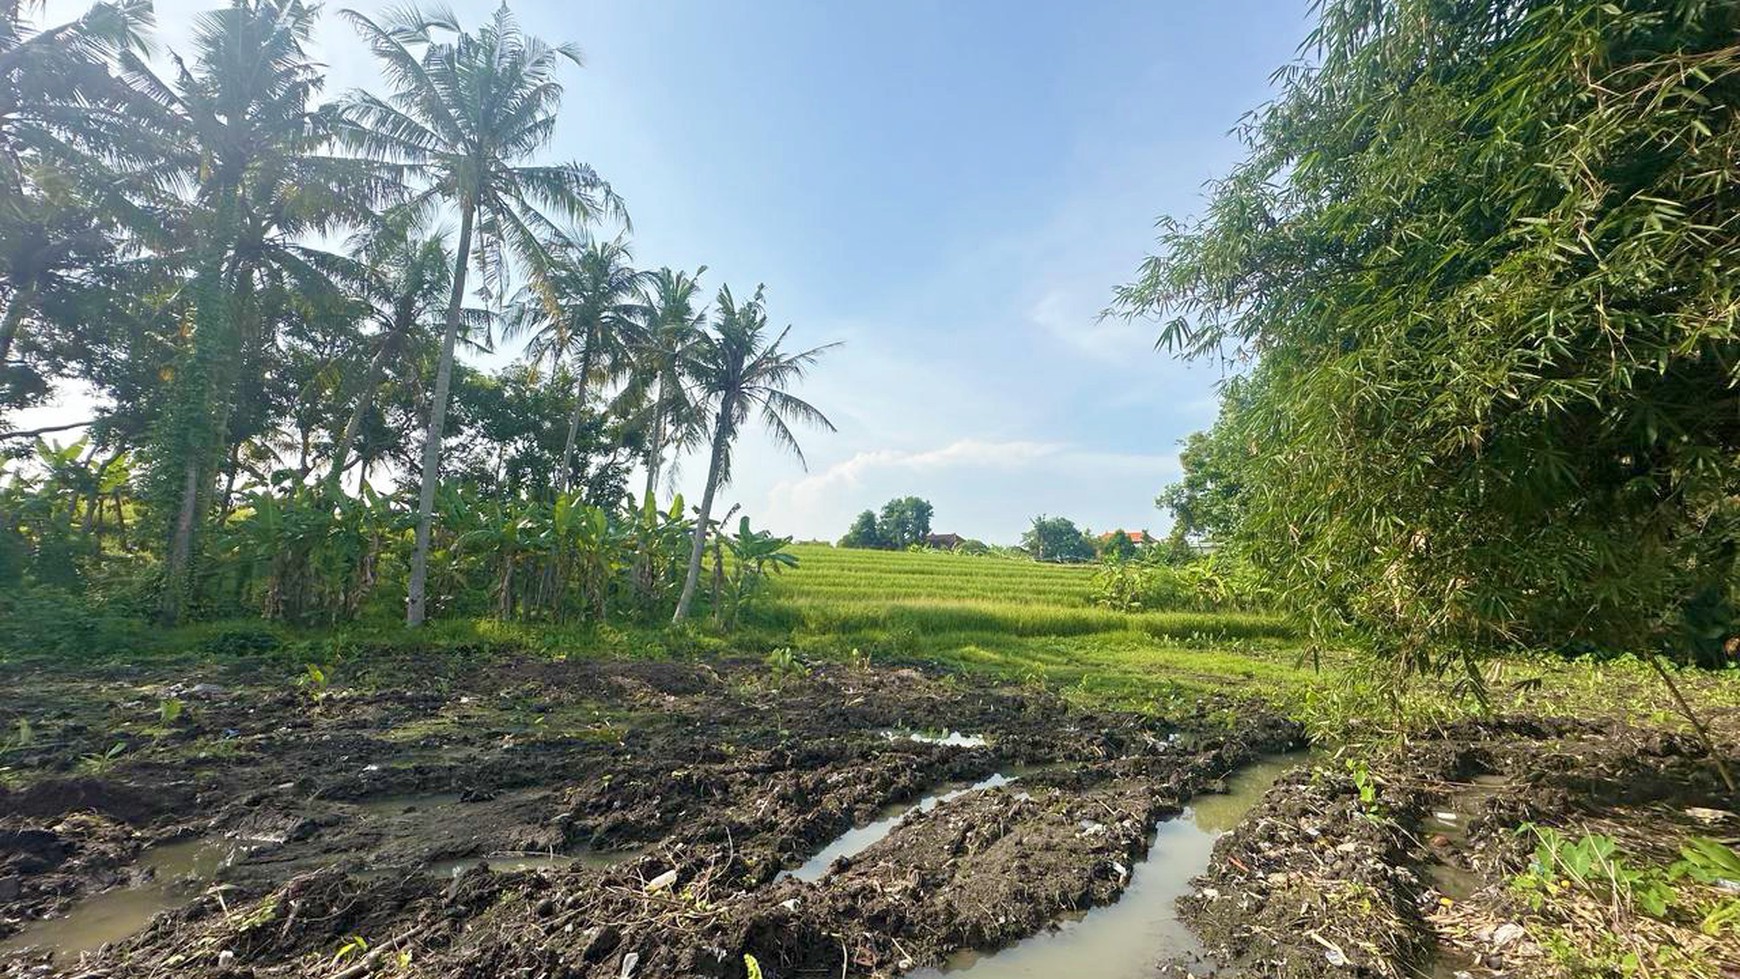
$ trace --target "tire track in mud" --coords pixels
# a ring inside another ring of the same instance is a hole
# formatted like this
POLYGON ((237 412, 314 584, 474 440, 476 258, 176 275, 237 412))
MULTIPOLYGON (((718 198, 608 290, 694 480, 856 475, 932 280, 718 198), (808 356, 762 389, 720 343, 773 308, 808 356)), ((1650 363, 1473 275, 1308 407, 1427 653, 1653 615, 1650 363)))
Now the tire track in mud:
MULTIPOLYGON (((1157 823, 1243 763, 1299 744, 1297 726, 1269 715, 1212 704, 1183 719, 1083 712, 1044 692, 987 688, 901 671, 826 670, 772 689, 753 663, 520 663, 495 664, 459 685, 472 700, 508 699, 554 716, 579 704, 614 703, 623 727, 615 741, 507 733, 487 721, 411 745, 447 753, 393 764, 391 732, 458 700, 409 691, 332 706, 303 727, 301 743, 280 737, 265 701, 242 702, 207 723, 233 724, 253 715, 241 737, 277 738, 283 756, 257 770, 200 769, 202 812, 171 807, 137 834, 142 838, 192 832, 251 835, 268 843, 222 875, 230 891, 196 898, 131 939, 91 955, 80 968, 99 976, 329 975, 334 954, 354 936, 408 953, 394 972, 435 976, 742 976, 747 951, 772 975, 891 974, 965 948, 993 948, 1038 931, 1062 913, 1116 900, 1157 823), (972 792, 911 817, 818 882, 779 878, 838 835, 943 784, 975 780, 1022 765, 1049 765, 1013 786, 972 792), (361 874, 369 866, 405 867, 505 850, 566 852, 639 848, 621 863, 528 871, 468 870, 449 880, 412 872, 361 874), (414 813, 357 813, 357 800, 436 790, 463 797, 421 824, 414 813), (887 739, 885 729, 939 727, 986 735, 987 744, 960 746, 887 739), (260 869, 275 863, 294 869, 322 867, 277 885, 260 869)), ((148 761, 109 780, 119 788, 154 771, 148 761)), ((68 967, 15 958, 14 972, 68 967)), ((54 816, 6 816, 41 823, 54 816)))

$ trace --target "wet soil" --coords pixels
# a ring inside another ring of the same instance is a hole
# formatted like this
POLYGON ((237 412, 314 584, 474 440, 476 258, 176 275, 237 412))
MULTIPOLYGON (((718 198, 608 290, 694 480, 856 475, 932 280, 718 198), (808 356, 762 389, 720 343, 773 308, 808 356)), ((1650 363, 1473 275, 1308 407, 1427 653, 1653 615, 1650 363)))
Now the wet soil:
MULTIPOLYGON (((1611 893, 1566 893, 1538 908, 1510 883, 1529 866, 1535 838, 1529 826, 1552 827, 1574 839, 1588 832, 1609 836, 1632 867, 1666 867, 1684 840, 1697 834, 1740 845, 1740 799, 1725 791, 1701 746, 1689 737, 1615 723, 1513 716, 1430 731, 1355 765, 1330 764, 1287 774, 1233 832, 1221 839, 1195 893, 1181 901, 1183 918, 1198 931, 1225 977, 1408 976, 1479 979, 1508 976, 1619 975, 1634 954, 1648 974, 1723 977, 1740 975, 1740 943, 1733 934, 1706 934, 1695 915, 1678 906, 1659 918, 1623 908, 1611 893)), ((1687 907, 1726 899, 1718 890, 1682 883, 1687 907)))
POLYGON ((0 725, 26 719, 34 737, 5 756, 0 828, 0 973, 117 976, 614 976, 745 976, 747 953, 771 976, 883 974, 939 963, 964 949, 996 949, 1122 895, 1161 822, 1256 758, 1300 746, 1298 726, 1252 705, 1207 702, 1187 717, 1084 712, 1041 690, 993 687, 906 670, 823 669, 776 685, 757 662, 612 662, 484 656, 346 673, 325 689, 298 687, 283 673, 212 667, 178 677, 126 666, 95 674, 0 673, 0 725), (129 938, 95 926, 58 936, 43 921, 102 899, 136 919, 141 902, 169 908, 129 938), (913 811, 799 877, 789 875, 843 834, 949 789, 980 786, 913 811), (221 856, 163 870, 163 844, 221 847, 221 856))

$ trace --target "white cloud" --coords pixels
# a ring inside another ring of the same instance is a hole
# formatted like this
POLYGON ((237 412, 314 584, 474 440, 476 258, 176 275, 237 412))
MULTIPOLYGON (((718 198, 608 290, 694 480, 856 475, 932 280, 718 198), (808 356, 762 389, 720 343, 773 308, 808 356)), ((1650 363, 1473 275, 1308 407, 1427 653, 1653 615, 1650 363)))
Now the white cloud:
POLYGON ((1054 288, 1045 292, 1030 308, 1027 319, 1079 356, 1106 364, 1126 366, 1155 359, 1152 324, 1115 317, 1100 317, 1100 307, 1079 299, 1064 289, 1054 288))

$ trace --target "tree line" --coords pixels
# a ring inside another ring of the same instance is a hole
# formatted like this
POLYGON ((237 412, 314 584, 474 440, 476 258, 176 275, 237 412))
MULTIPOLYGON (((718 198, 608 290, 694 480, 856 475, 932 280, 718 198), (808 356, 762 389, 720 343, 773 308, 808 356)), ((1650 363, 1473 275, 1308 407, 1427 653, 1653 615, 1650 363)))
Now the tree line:
POLYGON ((465 609, 481 589, 501 614, 602 615, 613 597, 680 619, 754 574, 725 558, 726 545, 753 556, 775 539, 749 528, 711 536, 717 492, 731 480, 734 443, 754 423, 802 460, 795 428, 833 429, 825 414, 793 392, 830 346, 800 348, 770 323, 764 291, 706 293, 701 270, 636 267, 625 202, 588 164, 546 159, 563 96, 562 70, 581 66, 580 50, 525 35, 506 6, 468 30, 444 12, 337 13, 371 49, 383 86, 323 99, 323 72, 307 55, 319 9, 300 0, 235 0, 196 18, 189 47, 163 73, 146 57, 154 18, 149 0, 111 0, 64 24, 33 25, 19 3, 0 6, 0 415, 42 402, 68 381, 88 385, 104 402, 73 445, 39 440, 53 431, 0 431, 0 452, 37 459, 0 494, 0 574, 18 582, 110 590, 165 623, 244 606, 291 618, 313 609, 354 611, 391 593, 413 626, 434 612, 465 609), (686 454, 705 458, 705 488, 694 512, 653 503, 686 454), (520 342, 520 358, 492 374, 469 368, 457 353, 520 342), (626 486, 634 467, 646 474, 638 495, 626 486), (711 540, 714 580, 701 580, 711 540))
POLYGON ((1689 0, 1471 2, 1329 0, 1299 62, 1278 72, 1279 96, 1245 120, 1246 159, 1216 185, 1200 218, 1163 220, 1160 247, 1116 298, 1116 311, 1161 321, 1160 346, 1188 357, 1230 359, 1247 367, 1224 386, 1218 423, 1185 445, 1185 480, 1162 496, 1183 529, 1255 564, 1277 596, 1325 630, 1358 629, 1399 662, 1424 669, 1503 647, 1646 651, 1711 665, 1734 662, 1740 647, 1740 309, 1733 272, 1740 256, 1740 6, 1689 0))

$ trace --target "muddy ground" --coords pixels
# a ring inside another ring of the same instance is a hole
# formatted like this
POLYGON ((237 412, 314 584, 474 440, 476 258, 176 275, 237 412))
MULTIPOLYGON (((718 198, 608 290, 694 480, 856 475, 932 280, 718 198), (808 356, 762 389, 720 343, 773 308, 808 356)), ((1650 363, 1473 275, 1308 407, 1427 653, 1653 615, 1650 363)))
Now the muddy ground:
POLYGON ((1672 880, 1677 895, 1662 913, 1645 909, 1640 891, 1674 863, 1687 839, 1701 837, 1740 847, 1740 800, 1726 790, 1697 739, 1615 723, 1511 717, 1428 731, 1359 765, 1326 766, 1286 774, 1235 830, 1217 842, 1210 869, 1182 911, 1229 974, 1243 977, 1430 976, 1446 979, 1578 975, 1740 976, 1740 927, 1708 927, 1702 917, 1723 906, 1740 910, 1740 880, 1672 880), (1591 872, 1586 886, 1558 873, 1559 889, 1546 894, 1516 882, 1532 866, 1540 836, 1534 826, 1570 842, 1596 835, 1613 841, 1617 873, 1591 872), (1651 874, 1633 885, 1613 880, 1638 871, 1651 874))
POLYGON ((139 880, 153 844, 199 837, 235 850, 215 881, 188 882, 182 904, 135 937, 77 957, 15 950, 3 966, 14 974, 71 973, 89 977, 219 975, 744 976, 747 952, 772 976, 892 974, 969 947, 992 948, 1041 929, 1061 913, 1116 899, 1157 822, 1249 760, 1300 746, 1299 727, 1251 705, 1207 703, 1189 717, 1086 713, 1039 689, 988 687, 908 670, 826 668, 780 679, 759 662, 597 662, 490 656, 471 663, 403 664, 404 687, 291 680, 281 673, 203 667, 181 677, 122 667, 82 676, 24 671, 4 676, 5 725, 26 717, 31 734, 11 744, 0 810, 0 937, 104 889, 139 880), (1017 772, 1018 783, 967 794, 915 817, 814 883, 783 876, 842 832, 936 788, 1017 772), (582 855, 566 867, 431 873, 428 864, 508 854, 582 855), (930 728, 982 735, 984 744, 939 744, 906 736, 930 728))
MULTIPOLYGON (((0 721, 10 733, 0 775, 0 939, 106 890, 189 868, 153 860, 169 841, 203 840, 222 851, 223 869, 178 882, 166 911, 140 933, 78 955, 0 950, 0 975, 139 976, 744 977, 749 953, 767 977, 889 975, 1033 935, 1065 913, 1117 900, 1160 821, 1253 759, 1301 747, 1300 728, 1257 705, 1206 700, 1185 717, 1086 712, 1045 691, 893 669, 818 668, 781 676, 755 660, 604 662, 495 654, 398 661, 359 655, 316 677, 272 658, 193 666, 0 671, 0 721), (903 821, 886 837, 810 882, 787 874, 844 832, 935 791, 1003 774, 1019 781, 962 795, 903 821), (980 735, 952 745, 907 736, 929 729, 980 735)), ((1228 976, 1534 976, 1558 967, 1552 921, 1530 910, 1507 882, 1527 864, 1531 844, 1515 831, 1526 822, 1610 832, 1661 857, 1692 831, 1733 840, 1735 806, 1692 741, 1618 725, 1511 719, 1436 731, 1353 771, 1334 758, 1289 774, 1217 849, 1208 874, 1182 910, 1228 976)), ((1735 964, 1734 942, 1631 920, 1606 922, 1649 940, 1678 945, 1712 977, 1735 964)))

